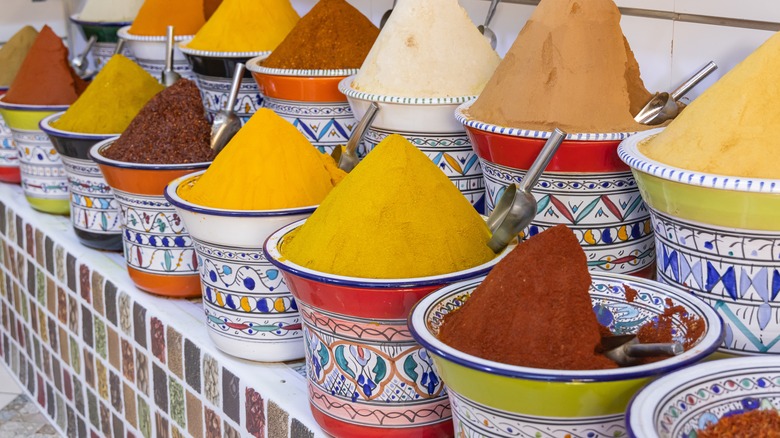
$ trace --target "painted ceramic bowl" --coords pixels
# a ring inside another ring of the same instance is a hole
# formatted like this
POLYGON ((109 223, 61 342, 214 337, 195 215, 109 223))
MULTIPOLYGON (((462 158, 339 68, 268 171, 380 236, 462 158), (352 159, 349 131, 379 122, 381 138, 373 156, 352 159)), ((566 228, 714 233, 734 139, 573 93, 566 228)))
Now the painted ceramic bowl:
POLYGON ((768 409, 777 411, 780 407, 780 358, 770 356, 735 358, 706 362, 668 374, 651 383, 637 393, 631 402, 626 417, 629 437, 666 438, 695 438, 698 431, 726 417, 759 409, 768 409))
MULTIPOLYGON (((695 315, 704 321, 705 329, 696 344, 679 356, 644 365, 607 370, 570 371, 541 369, 509 365, 480 358, 460 351, 438 340, 438 332, 447 314, 461 307, 484 277, 468 280, 439 289, 421 300, 415 307, 408 320, 412 336, 431 354, 436 369, 447 386, 452 405, 456 436, 508 437, 513 436, 576 437, 619 437, 625 434, 624 412, 631 397, 653 378, 698 362, 714 352, 723 339, 722 322, 715 312, 700 299, 653 281, 617 274, 593 272, 590 293, 594 309, 601 323, 617 333, 634 333, 643 325, 664 312, 667 298, 684 307, 689 315, 695 315), (633 303, 628 303, 625 296, 624 284, 639 292, 633 303)), ((685 339, 685 326, 675 318, 675 331, 678 340, 685 339)))
POLYGON ((780 244, 780 180, 759 179, 708 174, 676 168, 650 159, 639 150, 638 144, 661 131, 657 129, 630 137, 619 146, 618 155, 631 167, 645 202, 650 210, 656 243, 658 279, 682 291, 696 294, 716 309, 726 323, 725 352, 736 354, 767 353, 780 354, 780 298, 777 293, 780 288, 780 256, 777 249, 780 244))
POLYGON ((295 264, 282 256, 285 237, 306 221, 299 221, 279 229, 267 239, 264 246, 266 258, 282 272, 297 302, 303 319, 310 406, 315 419, 328 434, 340 437, 398 437, 419 436, 424 437, 447 436, 452 434, 450 403, 446 391, 427 353, 411 336, 405 321, 413 305, 426 295, 444 285, 485 274, 515 245, 508 248, 491 261, 473 268, 444 275, 403 279, 369 279, 340 276, 311 270, 295 264))
POLYGON ((13 104, 4 102, 0 97, 0 114, 10 129, 18 152, 21 183, 26 199, 34 209, 47 213, 56 214, 69 214, 70 207, 67 176, 60 156, 56 151, 47 135, 39 128, 39 122, 44 118, 55 113, 66 110, 69 105, 46 106, 13 104))
MULTIPOLYGON (((19 155, 13 140, 12 132, 0 114, 0 182, 13 183, 17 184, 21 182, 21 178, 19 168, 19 155)), ((0 87, 0 98, 6 93, 8 87, 0 87)))
POLYGON ((103 177, 96 163, 90 158, 89 151, 95 144, 117 135, 88 134, 65 131, 55 128, 51 124, 60 118, 64 112, 59 112, 43 119, 40 123, 40 128, 47 134, 63 163, 69 184, 70 200, 70 218, 74 231, 80 242, 86 246, 98 249, 116 251, 122 249, 122 234, 119 207, 111 189, 103 177))
POLYGON ((357 69, 311 70, 268 68, 261 65, 268 55, 252 58, 247 64, 247 68, 252 74, 259 87, 259 91, 263 96, 263 106, 271 109, 283 118, 291 123, 316 147, 322 152, 330 154, 335 147, 346 144, 357 122, 344 94, 338 89, 339 82, 346 77, 356 73, 357 69))
POLYGON ((302 322, 294 299, 278 268, 265 259, 262 246, 266 238, 279 228, 309 216, 317 206, 290 209, 268 210, 234 210, 205 207, 185 200, 179 194, 180 188, 195 184, 205 170, 174 179, 165 189, 165 197, 176 209, 192 236, 197 254, 206 320, 210 337, 219 349, 231 355, 251 360, 270 362, 300 359, 304 357, 302 322))
MULTIPOLYGON (((643 202, 631 171, 617 156, 617 146, 631 133, 601 133, 597 134, 568 134, 534 188, 533 194, 538 203, 536 216, 529 226, 521 232, 521 237, 527 238, 558 224, 565 224, 576 234, 588 258, 588 265, 591 270, 650 277, 654 274, 655 252, 649 213, 643 202)), ((506 127, 485 123, 474 119, 467 113, 473 100, 458 107, 454 115, 465 127, 482 165, 486 190, 486 214, 490 214, 507 185, 521 181, 551 133, 506 127)))
MULTIPOLYGON (((217 112, 226 106, 229 95, 236 64, 241 63, 247 64, 251 58, 261 55, 266 55, 271 52, 215 52, 190 49, 185 42, 178 45, 180 50, 184 53, 196 77, 206 111, 209 120, 213 120, 217 112)), ((234 110, 241 120, 243 125, 262 105, 263 101, 257 83, 252 79, 251 71, 245 70, 239 90, 234 110)))
MULTIPOLYGON (((125 40, 134 60, 139 65, 151 75, 160 80, 165 66, 166 50, 166 36, 144 36, 134 35, 129 32, 130 26, 126 26, 119 29, 117 36, 125 40)), ((195 76, 190 65, 175 43, 174 48, 173 70, 183 77, 192 80, 196 80, 195 76)), ((176 35, 173 39, 177 42, 192 39, 193 35, 176 35)))
POLYGON ((355 117, 360 120, 372 102, 377 103, 380 108, 372 124, 365 134, 361 156, 368 152, 387 136, 394 133, 402 135, 427 155, 448 177, 480 213, 484 213, 485 193, 481 164, 462 125, 453 116, 453 112, 460 104, 473 98, 473 96, 438 98, 417 98, 381 95, 366 93, 351 87, 354 75, 341 80, 339 90, 346 95, 355 117))
MULTIPOLYGON (((70 21, 78 27, 86 40, 95 35, 97 39, 90 53, 93 59, 94 72, 99 72, 102 68, 114 54, 119 38, 117 34, 120 28, 130 25, 130 22, 99 22, 80 20, 76 14, 70 16, 70 21)), ((126 45, 121 54, 133 60, 132 53, 126 45)))
POLYGON ((148 164, 124 162, 107 158, 103 154, 117 138, 110 138, 93 146, 90 150, 90 157, 96 162, 119 204, 123 234, 124 255, 129 275, 138 288, 155 294, 173 297, 200 297, 200 285, 197 257, 192 239, 176 209, 163 197, 165 186, 172 180, 197 170, 204 170, 211 162, 178 164, 148 164))

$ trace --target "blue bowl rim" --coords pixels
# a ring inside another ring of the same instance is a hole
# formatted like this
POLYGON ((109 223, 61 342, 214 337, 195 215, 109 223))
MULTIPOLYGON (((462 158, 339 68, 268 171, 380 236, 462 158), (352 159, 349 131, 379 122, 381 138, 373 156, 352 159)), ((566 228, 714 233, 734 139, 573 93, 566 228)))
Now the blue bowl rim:
POLYGON ((456 105, 472 99, 476 99, 477 96, 462 96, 440 97, 419 97, 397 96, 383 95, 364 92, 355 89, 351 86, 357 74, 353 74, 339 81, 338 88, 347 98, 382 103, 409 105, 456 105))
POLYGON ((152 164, 142 163, 124 162, 107 158, 102 155, 101 151, 109 146, 120 137, 118 135, 99 142, 92 146, 89 151, 90 157, 97 163, 103 165, 120 168, 139 170, 174 170, 197 169, 208 167, 212 162, 187 163, 175 164, 152 164))
POLYGON ((70 21, 76 24, 81 25, 101 27, 122 27, 131 25, 133 21, 105 22, 101 22, 82 20, 78 18, 78 14, 74 13, 69 16, 70 21))
MULTIPOLYGON (((632 437, 649 436, 646 428, 641 429, 632 427, 632 420, 649 420, 649 426, 654 426, 654 413, 658 407, 654 401, 658 401, 668 394, 669 390, 678 388, 679 384, 687 381, 691 378, 686 376, 696 376, 697 380, 703 378, 701 371, 708 373, 712 376, 727 371, 736 371, 754 369, 761 369, 767 366, 777 368, 776 373, 780 371, 780 357, 775 355, 755 355, 745 357, 727 358, 699 363, 664 375, 646 385, 634 394, 627 407, 625 414, 625 423, 628 436, 632 437)), ((653 427, 654 436, 658 436, 653 427)))
POLYGON ((224 209, 201 206, 193 203, 182 198, 177 193, 178 187, 184 182, 192 178, 199 177, 207 171, 205 169, 190 173, 175 179, 168 183, 164 189, 163 194, 166 200, 172 205, 185 211, 212 216, 233 217, 270 217, 311 214, 318 206, 311 206, 295 208, 268 210, 246 210, 224 209))
POLYGON ((488 262, 468 269, 446 274, 415 278, 379 279, 352 277, 326 273, 309 269, 294 263, 287 259, 282 260, 281 254, 278 249, 279 244, 285 236, 303 224, 308 219, 302 219, 282 227, 267 237, 263 245, 264 254, 267 260, 282 271, 305 279, 327 284, 350 287, 376 289, 406 289, 432 286, 464 280, 486 274, 499 261, 514 248, 516 244, 511 244, 495 257, 488 262))
POLYGON ((55 112, 64 111, 68 109, 70 105, 36 105, 20 104, 5 102, 4 99, 5 96, 0 96, 0 109, 12 110, 21 111, 53 111, 55 112))
POLYGON ((424 321, 424 316, 428 308, 442 296, 465 286, 476 287, 485 277, 474 278, 467 281, 448 285, 433 292, 414 305, 407 320, 407 324, 414 339, 431 353, 451 362, 476 371, 508 377, 536 381, 578 383, 590 383, 620 381, 651 377, 672 371, 700 361, 717 350, 725 336, 722 319, 715 311, 700 298, 690 294, 684 294, 666 285, 650 280, 622 274, 591 272, 593 280, 627 284, 640 290, 649 286, 664 290, 677 304, 685 303, 702 311, 708 324, 708 330, 695 348, 709 340, 712 344, 704 346, 701 350, 693 353, 689 350, 677 357, 643 365, 606 370, 551 370, 510 365, 484 359, 458 351, 438 340, 423 327, 418 327, 416 320, 424 321))
POLYGON ((683 184, 715 189, 760 193, 780 193, 780 179, 770 179, 722 175, 683 169, 659 162, 648 157, 639 150, 639 143, 654 135, 660 133, 664 128, 656 128, 630 137, 620 143, 617 150, 618 157, 633 170, 642 172, 662 179, 683 184))
POLYGON ((113 137, 119 136, 121 134, 97 134, 81 133, 77 132, 60 130, 51 126, 51 122, 54 122, 60 118, 66 111, 62 111, 43 118, 39 123, 39 128, 48 135, 66 139, 83 140, 88 140, 101 141, 113 137))

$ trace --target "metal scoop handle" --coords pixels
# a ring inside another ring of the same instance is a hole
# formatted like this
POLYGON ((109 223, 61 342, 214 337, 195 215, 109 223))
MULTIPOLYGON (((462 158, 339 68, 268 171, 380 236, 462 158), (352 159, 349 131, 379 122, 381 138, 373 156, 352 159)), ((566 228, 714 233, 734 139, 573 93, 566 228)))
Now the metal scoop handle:
POLYGON ((348 173, 358 164, 359 160, 357 153, 357 147, 363 139, 368 128, 372 123, 379 111, 379 107, 376 102, 371 102, 366 112, 359 122, 349 139, 343 151, 340 147, 336 147, 331 155, 340 169, 348 173))
POLYGON ((672 343, 655 343, 643 344, 639 343, 626 345, 625 350, 626 355, 633 357, 673 356, 679 355, 685 351, 682 344, 678 342, 674 342, 672 343))
POLYGON ((529 192, 535 186, 544 170, 548 165, 554 154, 566 136, 566 132, 556 128, 545 144, 537 157, 519 185, 518 190, 525 192, 529 192))
POLYGON ((671 93, 671 97, 675 102, 686 94, 704 79, 718 68, 716 64, 712 61, 711 61, 690 78, 671 93))
POLYGON ((126 44, 126 40, 122 38, 118 38, 117 44, 113 53, 113 55, 120 54, 122 53, 126 44))
POLYGON ((245 64, 241 63, 237 63, 235 68, 230 90, 230 93, 226 105, 225 109, 231 112, 234 112, 234 108, 236 103, 241 83, 244 75, 245 69, 245 64))
POLYGON ((491 22, 498 4, 501 0, 492 0, 489 6, 488 10, 483 26, 485 28, 487 28, 491 22))
POLYGON ((85 49, 73 59, 71 63, 77 74, 81 77, 86 71, 86 59, 88 55, 91 51, 94 45, 97 41, 97 35, 92 35, 88 40, 85 49))
POLYGON ((174 46, 174 26, 167 26, 166 37, 166 50, 165 67, 161 74, 162 84, 168 88, 178 81, 181 77, 178 73, 173 70, 174 46))

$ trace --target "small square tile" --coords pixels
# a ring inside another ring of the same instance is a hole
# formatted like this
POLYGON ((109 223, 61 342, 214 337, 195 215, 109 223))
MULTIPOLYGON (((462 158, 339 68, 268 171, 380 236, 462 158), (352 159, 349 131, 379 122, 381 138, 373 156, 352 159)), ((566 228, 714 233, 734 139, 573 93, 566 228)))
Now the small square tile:
POLYGON ((124 425, 122 419, 115 414, 112 414, 113 433, 113 437, 124 437, 124 425))
POLYGON ((99 404, 100 413, 100 417, 101 429, 105 436, 112 436, 111 414, 108 408, 103 402, 99 404))
MULTIPOLYGON (((289 433, 288 430, 289 417, 288 413, 272 401, 268 400, 267 414, 268 424, 268 437, 287 437, 289 433)), ((255 438, 264 438, 262 429, 258 430, 248 430, 255 438)), ((247 416, 247 429, 249 429, 249 420, 250 416, 247 416)))
POLYGON ((108 376, 107 369, 101 360, 96 360, 95 367, 96 374, 97 380, 97 385, 98 393, 104 401, 109 401, 108 376))
POLYGON ((87 435, 87 429, 85 421, 81 418, 79 417, 77 421, 78 423, 77 429, 78 427, 77 437, 86 437, 87 435))
POLYGON ((63 324, 68 325, 68 304, 66 292, 63 288, 57 288, 57 296, 58 310, 57 312, 58 318, 63 324))
POLYGON ((32 292, 36 290, 36 268, 32 261, 27 260, 27 291, 32 294, 32 292))
POLYGON ((135 337, 136 342, 142 347, 147 348, 147 341, 146 318, 146 309, 137 303, 134 303, 133 308, 134 331, 135 337))
POLYGON ((201 370, 200 366, 201 364, 200 349, 193 342, 185 338, 184 349, 185 375, 187 384, 199 394, 201 391, 201 370))
POLYGON ((138 418, 139 430, 145 438, 150 438, 152 435, 151 419, 150 410, 149 406, 144 398, 140 395, 137 396, 138 418))
POLYGON ((202 438, 203 434, 203 411, 202 404, 199 398, 190 391, 186 391, 186 402, 187 424, 187 430, 189 434, 196 438, 202 438))
POLYGON ((107 341, 109 362, 114 369, 121 370, 121 345, 119 341, 119 337, 115 329, 110 326, 107 326, 107 341))
POLYGON ((54 249, 54 244, 50 237, 46 236, 45 241, 45 266, 47 270, 50 274, 54 275, 54 252, 53 247, 54 249))
POLYGON ((66 366, 70 365, 69 350, 70 348, 68 340, 69 339, 67 331, 61 327, 58 327, 60 343, 60 357, 62 361, 66 366))
POLYGON ((94 316, 94 325, 95 347, 96 352, 104 359, 108 358, 107 357, 107 337, 105 324, 102 319, 97 316, 94 316))
POLYGON ((53 279, 47 277, 47 291, 46 306, 49 311, 53 314, 57 314, 57 308, 56 310, 57 302, 57 286, 53 279))
POLYGON ((118 326, 117 299, 117 287, 112 281, 108 280, 104 286, 105 302, 105 311, 106 317, 110 323, 111 323, 115 326, 118 326))
POLYGON ((159 412, 155 412, 155 417, 156 431, 155 436, 158 438, 169 438, 169 425, 168 420, 161 416, 159 412))
POLYGON ((121 396, 122 389, 119 375, 111 371, 109 374, 109 379, 111 404, 116 411, 122 413, 122 394, 121 396))
POLYGON ((48 281, 52 281, 51 277, 47 277, 41 269, 36 268, 36 299, 42 306, 46 306, 46 292, 48 284, 48 281))
POLYGON ((179 426, 184 427, 186 426, 186 421, 184 391, 183 387, 177 380, 172 377, 169 377, 169 411, 171 419, 176 422, 179 426))
POLYGON ((66 283, 65 254, 64 248, 60 245, 56 244, 54 249, 55 261, 55 271, 57 279, 61 281, 62 283, 66 283))
POLYGON ((136 386, 143 394, 148 395, 149 393, 149 375, 148 360, 146 356, 142 350, 136 349, 136 386))
POLYGON ((61 392, 63 389, 62 385, 61 364, 59 360, 53 360, 52 365, 53 381, 57 390, 61 392))
POLYGON ((54 399, 54 394, 53 387, 48 383, 46 383, 46 405, 47 411, 49 418, 54 419, 56 414, 55 409, 56 403, 54 399))
POLYGON ((224 421, 223 424, 223 437, 226 438, 240 438, 240 434, 226 421, 224 421))
POLYGON ((93 355, 90 351, 85 349, 83 353, 84 353, 84 379, 87 384, 94 389, 95 388, 94 359, 93 355))
MULTIPOLYGON (((222 370, 222 383, 223 405, 223 412, 230 418, 238 424, 240 421, 240 409, 239 390, 240 382, 239 378, 223 367, 222 370)), ((260 403, 262 404, 262 399, 260 403)))
POLYGON ((104 315, 104 286, 105 280, 103 276, 98 272, 93 270, 91 277, 91 285, 92 301, 93 307, 98 314, 104 315))
POLYGON ((133 388, 126 383, 125 382, 123 385, 123 390, 125 419, 131 427, 135 428, 137 423, 137 419, 135 397, 135 391, 134 393, 133 388))
POLYGON ((67 406, 66 410, 67 414, 67 436, 75 438, 77 433, 77 428, 76 417, 75 412, 71 406, 67 406))
POLYGON ((85 415, 84 396, 84 391, 82 382, 78 378, 74 378, 73 381, 74 399, 74 403, 77 410, 81 415, 85 415))
POLYGON ((69 289, 75 293, 78 293, 77 288, 77 284, 78 282, 76 274, 76 259, 72 254, 68 253, 66 258, 67 280, 67 284, 69 289))
POLYGON ((56 405, 55 411, 56 413, 56 421, 61 430, 65 430, 67 426, 66 424, 67 418, 64 401, 62 397, 58 393, 55 395, 56 405))
MULTIPOLYGON (((264 438, 264 433, 266 420, 265 416, 265 412, 262 395, 252 388, 247 387, 245 391, 246 427, 247 431, 252 435, 258 438, 264 438)), ((238 423, 241 422, 237 419, 233 419, 238 423)), ((269 403, 269 410, 270 408, 270 401, 269 403)), ((285 423, 285 430, 286 428, 286 421, 285 423)))
POLYGON ((168 380, 165 371, 155 363, 153 363, 153 374, 154 396, 155 404, 164 412, 168 413, 168 380))
POLYGON ((84 341, 89 347, 93 347, 93 315, 89 308, 83 305, 82 306, 82 337, 84 341))
POLYGON ((297 438, 313 438, 314 436, 313 432, 310 430, 297 419, 293 418, 290 429, 290 436, 297 438))
POLYGON ((166 362, 165 335, 165 329, 163 324, 157 317, 151 317, 151 346, 153 355, 164 365, 166 362))
POLYGON ((90 271, 89 267, 85 264, 79 264, 79 279, 80 293, 83 299, 89 303, 91 300, 91 278, 90 271))
POLYGON ((58 333, 58 329, 56 321, 52 318, 48 318, 48 330, 49 340, 52 351, 58 351, 58 339, 57 341, 58 333))
POLYGON ((23 221, 20 216, 16 216, 15 233, 15 241, 19 248, 24 248, 24 232, 23 221))
POLYGON ((174 438, 185 438, 185 436, 183 432, 179 429, 176 427, 172 426, 171 429, 171 437, 174 438))
POLYGON ((63 391, 67 400, 73 401, 73 391, 71 375, 65 367, 62 371, 63 377, 62 375, 63 385, 63 391))
POLYGON ((205 408, 206 437, 207 438, 222 438, 221 427, 221 422, 219 416, 215 412, 208 408, 205 408))
POLYGON ((170 371, 180 378, 183 378, 182 347, 182 338, 181 334, 169 325, 167 328, 167 349, 168 367, 170 371))
POLYGON ((45 388, 43 382, 43 378, 41 374, 36 374, 37 388, 38 389, 37 396, 37 401, 40 407, 46 407, 46 395, 45 388))
POLYGON ((5 205, 1 201, 0 203, 0 234, 6 235, 6 209, 5 205))
POLYGON ((69 331, 78 336, 79 332, 79 305, 77 299, 73 296, 69 296, 68 301, 68 327, 69 331))
POLYGON ((219 366, 216 360, 211 356, 207 354, 203 354, 203 371, 204 393, 205 397, 216 406, 220 406, 220 395, 219 366))
POLYGON ((26 224, 25 225, 26 249, 27 253, 33 258, 35 254, 34 231, 30 223, 26 224))
POLYGON ((77 375, 81 373, 81 363, 80 350, 79 343, 73 337, 69 337, 70 351, 70 364, 73 369, 74 373, 77 375))
POLYGON ((131 383, 135 381, 135 367, 134 350, 132 344, 123 338, 121 341, 122 359, 122 368, 123 376, 131 383))
POLYGON ((45 236, 40 230, 36 229, 35 232, 35 256, 36 260, 39 265, 44 266, 45 264, 45 248, 44 250, 45 242, 45 236))
POLYGON ((120 292, 118 301, 120 325, 120 328, 123 333, 129 336, 133 336, 132 329, 132 310, 131 302, 130 298, 128 294, 124 292, 120 292))

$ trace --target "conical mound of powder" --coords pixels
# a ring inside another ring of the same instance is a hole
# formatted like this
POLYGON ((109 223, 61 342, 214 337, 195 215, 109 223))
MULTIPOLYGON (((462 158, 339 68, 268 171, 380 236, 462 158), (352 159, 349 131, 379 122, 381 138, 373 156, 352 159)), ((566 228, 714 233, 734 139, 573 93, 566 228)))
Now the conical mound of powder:
POLYGON ((641 79, 638 64, 621 30, 619 10, 612 0, 542 0, 539 4, 481 94, 469 110, 470 115, 477 120, 503 126, 546 131, 550 131, 557 127, 572 133, 631 132, 650 128, 636 122, 632 118, 651 98, 641 79))
POLYGON ((777 33, 698 97, 659 134, 640 146, 640 151, 653 159, 679 168, 708 173, 746 177, 780 179, 780 168, 773 158, 780 155, 780 148, 774 128, 780 125, 780 34, 777 33))
POLYGON ((128 32, 133 35, 146 36, 162 36, 166 34, 167 26, 174 26, 175 35, 193 35, 205 24, 203 0, 145 0, 131 26, 128 32))
POLYGON ((81 20, 95 22, 130 22, 136 17, 143 3, 143 0, 88 0, 78 17, 81 20))
POLYGON ((459 6, 457 0, 398 0, 390 16, 362 65, 352 84, 355 89, 374 94, 411 97, 439 97, 472 96, 479 94, 500 61, 499 57, 480 33, 463 8, 459 6))
POLYGON ((7 86, 12 83, 26 56, 33 44, 38 34, 38 33, 32 26, 25 26, 14 34, 0 49, 0 86, 7 86))
POLYGON ((179 190, 179 195, 194 204, 215 208, 242 210, 269 210, 304 207, 319 205, 329 192, 346 174, 336 166, 332 158, 319 152, 294 126, 270 110, 265 108, 258 110, 230 141, 191 189, 179 190))
POLYGON ((289 0, 224 0, 202 28, 187 45, 188 49, 223 52, 255 52, 272 51, 280 44, 299 20, 299 16, 292 6, 289 0))
POLYGON ((322 272, 362 278, 412 278, 450 273, 474 267, 492 259, 496 255, 486 246, 491 234, 485 222, 453 184, 429 158, 400 135, 390 135, 367 155, 329 195, 307 221, 281 246, 284 256, 302 266, 322 272))

